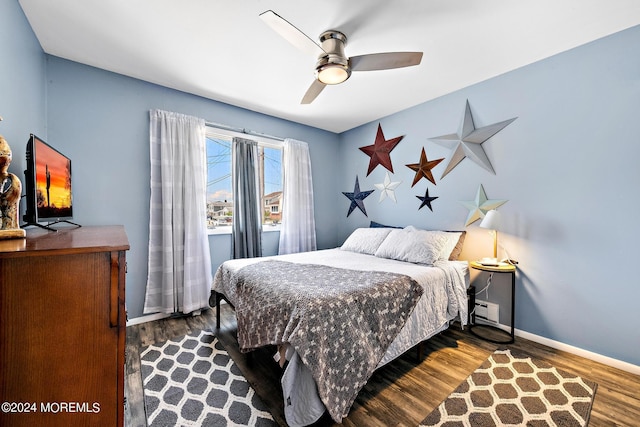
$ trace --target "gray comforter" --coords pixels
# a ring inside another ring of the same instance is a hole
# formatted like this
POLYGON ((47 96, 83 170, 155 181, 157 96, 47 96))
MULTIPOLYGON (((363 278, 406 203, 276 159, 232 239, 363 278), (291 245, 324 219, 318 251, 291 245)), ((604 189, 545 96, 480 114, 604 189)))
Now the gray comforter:
POLYGON ((401 274, 373 271, 359 271, 312 264, 299 264, 280 261, 264 261, 241 268, 231 279, 236 291, 236 313, 238 321, 238 340, 241 350, 246 351, 267 345, 291 344, 310 371, 316 383, 319 395, 333 419, 339 423, 347 414, 354 400, 375 369, 387 348, 402 328, 424 291, 411 277, 401 274))

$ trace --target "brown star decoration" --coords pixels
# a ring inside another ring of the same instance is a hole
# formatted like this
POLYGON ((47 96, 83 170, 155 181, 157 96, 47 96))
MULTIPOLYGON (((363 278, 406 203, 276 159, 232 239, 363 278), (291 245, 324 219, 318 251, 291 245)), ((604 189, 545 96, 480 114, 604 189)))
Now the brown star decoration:
POLYGON ((375 141, 373 145, 361 147, 359 149, 370 157, 370 159, 367 176, 373 171, 377 165, 381 165, 391 172, 393 173, 392 163, 390 157, 390 153, 403 138, 405 135, 388 140, 385 140, 385 138, 380 124, 379 124, 375 141))
POLYGON ((444 158, 429 161, 426 156, 426 152, 423 146, 422 150, 419 163, 405 165, 416 172, 412 185, 412 187, 423 177, 435 184, 435 180, 431 171, 434 167, 444 160, 444 158))

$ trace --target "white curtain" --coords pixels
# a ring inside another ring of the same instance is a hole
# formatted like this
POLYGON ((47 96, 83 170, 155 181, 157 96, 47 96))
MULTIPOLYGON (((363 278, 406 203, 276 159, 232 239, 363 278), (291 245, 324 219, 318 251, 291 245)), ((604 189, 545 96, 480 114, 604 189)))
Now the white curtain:
POLYGON ((279 254, 285 254, 317 250, 316 240, 311 162, 307 143, 288 138, 284 140, 283 155, 283 194, 282 221, 279 244, 279 254))
POLYGON ((150 139, 151 185, 148 274, 144 309, 144 313, 170 313, 179 312, 188 313, 208 306, 212 278, 210 255, 206 227, 206 189, 207 169, 205 123, 203 119, 160 110, 150 110, 150 139))

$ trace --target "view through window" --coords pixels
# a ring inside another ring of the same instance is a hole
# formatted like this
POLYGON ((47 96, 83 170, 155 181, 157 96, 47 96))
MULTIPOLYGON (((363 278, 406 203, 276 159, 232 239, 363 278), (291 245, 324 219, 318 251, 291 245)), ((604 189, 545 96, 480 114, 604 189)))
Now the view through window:
MULTIPOLYGON (((232 163, 231 154, 232 136, 217 133, 212 129, 207 132, 207 159, 208 167, 207 190, 207 227, 211 233, 231 233, 234 208, 233 204, 232 183, 232 163)), ((269 144, 258 140, 258 176, 263 228, 265 231, 278 229, 282 219, 282 148, 278 143, 269 144)))

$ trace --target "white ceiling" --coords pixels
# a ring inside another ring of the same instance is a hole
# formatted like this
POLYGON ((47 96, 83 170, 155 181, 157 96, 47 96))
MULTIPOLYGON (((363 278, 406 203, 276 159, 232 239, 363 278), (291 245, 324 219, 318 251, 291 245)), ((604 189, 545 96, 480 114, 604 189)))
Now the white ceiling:
POLYGON ((264 0, 19 0, 24 11, 44 51, 49 54, 241 107, 338 133, 402 110, 627 28, 640 24, 640 0, 319 0, 312 2, 293 0, 268 1, 264 0), (327 87, 311 105, 300 105, 300 100, 313 80, 316 59, 296 49, 265 24, 257 15, 270 8, 315 40, 325 29, 337 29, 347 34, 346 56, 389 51, 424 51, 420 66, 402 69, 354 73, 344 84, 327 87))

